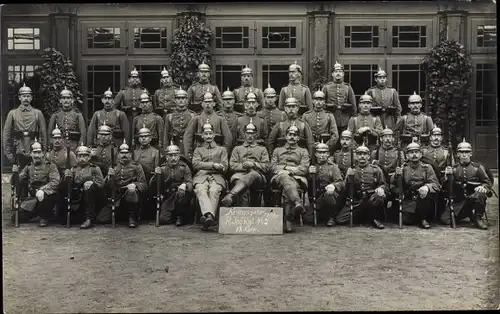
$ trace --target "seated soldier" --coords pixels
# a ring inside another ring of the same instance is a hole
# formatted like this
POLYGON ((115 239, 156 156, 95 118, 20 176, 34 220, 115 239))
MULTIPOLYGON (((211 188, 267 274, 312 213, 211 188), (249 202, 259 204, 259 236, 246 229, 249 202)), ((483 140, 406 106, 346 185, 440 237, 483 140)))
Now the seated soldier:
POLYGON ((214 141, 214 127, 208 123, 203 126, 203 143, 194 150, 192 163, 195 171, 197 172, 193 179, 194 191, 197 197, 202 215, 200 219, 203 231, 207 231, 209 227, 215 225, 215 218, 218 208, 219 199, 223 190, 227 188, 227 184, 224 176, 228 168, 228 162, 227 151, 225 147, 218 146, 214 141))
POLYGON ((359 110, 358 115, 354 116, 349 119, 348 126, 348 130, 353 134, 354 138, 358 145, 364 142, 371 150, 375 149, 377 145, 377 140, 380 135, 382 131, 382 125, 379 117, 372 115, 370 111, 373 101, 371 96, 365 94, 360 97, 359 110))
POLYGON ((272 154, 271 163, 275 175, 271 178, 271 182, 276 184, 283 189, 283 194, 288 205, 293 205, 284 207, 289 212, 285 212, 285 232, 293 232, 292 223, 296 214, 300 214, 305 213, 304 206, 298 192, 301 184, 305 193, 307 190, 307 181, 306 177, 308 168, 310 163, 310 157, 307 150, 298 146, 299 135, 299 131, 297 127, 292 125, 286 131, 286 139, 287 143, 282 147, 276 148, 272 154))
MULTIPOLYGON (((376 229, 384 229, 385 227, 379 220, 385 201, 388 188, 382 170, 377 166, 369 163, 370 155, 370 151, 365 145, 361 145, 356 150, 355 160, 356 164, 355 167, 350 167, 347 171, 345 180, 347 192, 349 188, 349 184, 354 183, 354 195, 345 195, 353 200, 353 221, 358 220, 363 220, 371 222, 376 229)), ((337 223, 342 224, 349 222, 350 218, 350 206, 344 206, 336 218, 337 223)))
POLYGON ((99 194, 104 185, 104 179, 101 171, 99 167, 90 163, 90 148, 82 144, 76 149, 77 165, 70 169, 65 169, 65 177, 71 178, 72 182, 72 189, 71 198, 72 204, 76 204, 80 208, 73 210, 75 211, 83 209, 85 217, 85 220, 80 227, 82 229, 88 229, 92 227, 96 217, 96 206, 99 194))
POLYGON ((341 149, 335 152, 334 155, 328 158, 328 164, 334 164, 338 165, 339 169, 340 169, 343 176, 345 176, 348 168, 351 167, 351 150, 356 148, 352 138, 352 134, 349 130, 345 130, 341 133, 340 140, 341 149))
MULTIPOLYGON (((120 213, 128 212, 129 228, 136 228, 138 224, 138 220, 140 215, 140 203, 141 195, 146 190, 147 186, 145 175, 141 166, 137 163, 132 161, 131 154, 129 147, 125 141, 119 148, 119 153, 118 157, 119 161, 118 166, 109 168, 108 173, 105 179, 105 184, 110 193, 114 190, 115 194, 114 203, 115 208, 120 210, 120 213)), ((106 204, 97 215, 96 223, 109 223, 112 219, 112 204, 106 204)))
MULTIPOLYGON (((445 195, 449 190, 448 175, 452 175, 453 183, 453 201, 456 223, 468 217, 475 225, 478 229, 488 229, 487 225, 482 219, 485 214, 487 198, 492 197, 492 183, 488 177, 485 168, 480 164, 471 161, 472 151, 472 147, 465 140, 457 146, 457 153, 459 161, 454 167, 447 166, 445 170, 445 176, 441 183, 446 190, 445 195)), ((440 216, 440 221, 445 224, 450 224, 451 216, 450 211, 450 207, 446 206, 444 213, 440 216)))
POLYGON ((396 196, 399 192, 396 186, 396 180, 398 176, 403 176, 403 190, 404 198, 402 206, 403 214, 403 223, 411 223, 416 218, 421 228, 429 229, 430 225, 428 222, 434 214, 434 203, 437 198, 437 194, 440 189, 439 181, 430 165, 421 162, 422 155, 420 145, 414 142, 407 145, 407 152, 408 160, 403 167, 396 167, 395 174, 391 176, 391 189, 396 196))
MULTIPOLYGON (((255 125, 250 122, 245 128, 245 142, 241 145, 235 147, 232 153, 230 161, 230 168, 234 173, 231 177, 230 182, 235 184, 231 190, 221 201, 222 205, 228 207, 233 204, 233 197, 245 192, 249 189, 254 188, 257 186, 263 188, 266 183, 265 173, 267 172, 269 164, 269 155, 266 148, 257 144, 257 131, 255 125)), ((248 202, 244 202, 239 206, 249 206, 248 202)), ((260 206, 260 202, 257 204, 251 204, 256 206, 260 206)))
POLYGON ((315 155, 317 164, 309 167, 309 172, 312 176, 312 180, 316 179, 316 191, 313 191, 316 195, 317 210, 321 213, 328 217, 327 226, 331 227, 335 225, 335 218, 340 210, 339 202, 339 198, 344 192, 345 184, 339 167, 335 164, 329 164, 327 161, 330 149, 328 145, 320 142, 316 147, 315 155))
POLYGON ((150 186, 154 189, 157 182, 157 176, 160 176, 161 183, 157 192, 162 195, 162 200, 160 216, 160 224, 172 224, 172 217, 176 217, 176 226, 181 226, 188 210, 193 192, 193 185, 192 174, 186 158, 180 155, 180 148, 172 143, 166 149, 166 164, 161 167, 157 166, 155 169, 155 174, 150 181, 150 186))
MULTIPOLYGON (((36 139, 31 146, 31 154, 32 162, 25 166, 19 174, 19 183, 28 182, 28 197, 22 201, 19 208, 19 221, 26 222, 39 215, 40 219, 39 227, 47 227, 48 221, 52 216, 52 211, 57 199, 56 193, 60 182, 60 175, 55 164, 49 161, 45 160, 41 144, 36 139)), ((19 172, 18 165, 13 165, 13 172, 19 172)), ((12 219, 16 217, 13 214, 12 219)))
POLYGON ((414 94, 409 97, 408 101, 409 113, 401 117, 396 126, 396 129, 399 130, 402 136, 403 144, 409 144, 405 142, 409 139, 413 140, 415 136, 420 144, 421 145, 427 145, 429 140, 429 136, 433 126, 432 118, 428 116, 421 112, 422 104, 422 98, 414 92, 414 94))

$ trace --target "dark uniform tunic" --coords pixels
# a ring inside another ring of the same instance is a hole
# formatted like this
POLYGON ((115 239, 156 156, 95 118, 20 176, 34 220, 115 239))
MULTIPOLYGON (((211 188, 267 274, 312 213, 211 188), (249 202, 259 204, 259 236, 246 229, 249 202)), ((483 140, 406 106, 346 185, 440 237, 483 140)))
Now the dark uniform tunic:
POLYGON ((267 128, 267 125, 263 119, 257 116, 249 116, 245 114, 237 119, 237 143, 240 144, 244 142, 245 136, 245 127, 250 123, 250 119, 252 119, 252 123, 256 128, 257 136, 257 140, 259 144, 264 145, 268 138, 269 132, 267 128))
POLYGON ((299 132, 299 145, 305 147, 308 151, 311 156, 313 153, 314 140, 310 126, 307 123, 300 119, 290 120, 291 119, 286 119, 278 123, 277 123, 271 131, 268 138, 268 150, 271 154, 276 147, 284 145, 286 141, 285 140, 286 130, 293 124, 298 128, 299 132))
POLYGON ((429 146, 422 149, 422 156, 426 157, 429 159, 434 161, 438 167, 440 173, 436 173, 436 174, 439 178, 443 178, 447 160, 448 154, 448 149, 442 146, 436 147, 429 146))
POLYGON ((154 172, 155 167, 160 165, 159 154, 158 149, 150 145, 144 147, 141 146, 134 151, 133 156, 133 160, 142 166, 146 179, 148 183, 154 172))
POLYGON ((309 88, 306 85, 298 83, 300 84, 290 84, 287 86, 282 88, 280 92, 278 107, 281 110, 283 110, 286 99, 292 97, 296 99, 299 107, 299 115, 309 110, 313 110, 312 96, 309 88))
POLYGON ((161 142, 163 141, 164 122, 163 118, 156 113, 150 112, 151 113, 142 114, 134 117, 132 127, 132 137, 138 144, 138 133, 140 129, 144 127, 144 126, 150 130, 152 138, 151 145, 161 147, 165 144, 161 142))
POLYGON ((275 124, 286 119, 286 114, 282 111, 277 108, 271 108, 273 109, 265 108, 262 110, 257 112, 257 116, 264 119, 265 120, 268 127, 268 130, 272 130, 275 124))
POLYGON ((95 221, 96 215, 96 208, 97 202, 104 186, 104 178, 100 168, 92 163, 85 166, 77 165, 71 169, 72 175, 72 192, 71 196, 72 204, 77 205, 84 205, 86 219, 90 219, 91 221, 95 221), (84 183, 88 181, 94 182, 88 190, 83 190, 84 184, 84 183))
POLYGON ((96 151, 96 155, 91 155, 91 162, 96 165, 100 168, 104 176, 107 176, 108 169, 112 166, 112 151, 114 151, 114 164, 118 163, 118 150, 111 143, 110 145, 104 146, 98 145, 96 151))
POLYGON ((196 116, 195 112, 188 109, 181 112, 178 109, 167 115, 164 126, 163 137, 164 138, 163 143, 169 146, 171 141, 180 148, 181 154, 185 155, 184 139, 184 134, 187 127, 191 119, 196 116))
MULTIPOLYGON (((345 176, 348 168, 351 167, 351 153, 350 149, 347 149, 341 148, 334 153, 333 158, 331 156, 329 159, 329 163, 332 164, 334 163, 337 164, 342 173, 343 176, 345 176)), ((353 152, 353 160, 355 157, 355 152, 353 152)))
POLYGON ((204 84, 197 82, 190 86, 187 91, 188 104, 188 108, 196 112, 197 113, 201 113, 202 109, 202 105, 203 99, 205 93, 210 92, 214 97, 215 103, 215 107, 214 109, 220 106, 222 101, 222 97, 220 92, 217 86, 209 83, 204 84))
POLYGON ((69 163, 70 167, 68 168, 67 163, 67 151, 65 147, 61 147, 59 150, 53 149, 50 151, 46 153, 46 160, 51 162, 55 164, 59 171, 62 178, 65 169, 71 169, 73 167, 77 164, 76 157, 75 153, 72 151, 70 151, 70 158, 69 163))
POLYGON ((156 90, 153 97, 153 107, 156 113, 165 119, 166 114, 173 112, 176 108, 175 95, 176 87, 172 86, 173 87, 162 87, 156 90))
POLYGON ((362 137, 358 130, 362 127, 369 127, 371 130, 364 134, 368 136, 368 147, 372 150, 374 149, 377 143, 377 139, 381 134, 383 130, 380 118, 369 114, 361 114, 361 113, 356 116, 350 118, 348 125, 348 130, 352 133, 355 140, 357 139, 357 143, 361 146, 362 137))
POLYGON ((223 145, 226 149, 231 150, 233 141, 233 138, 230 130, 224 118, 220 117, 214 112, 207 114, 204 112, 192 118, 186 128, 184 135, 184 151, 187 156, 191 156, 193 152, 193 141, 195 134, 202 134, 203 125, 208 121, 214 128, 214 133, 217 135, 222 135, 223 139, 223 145))
POLYGON ((242 116, 243 116, 243 114, 239 112, 235 111, 228 112, 223 110, 217 111, 217 115, 224 118, 231 132, 233 138, 233 142, 231 146, 232 147, 236 146, 236 141, 238 133, 238 127, 237 129, 238 122, 238 118, 242 116))
POLYGON ((265 103, 264 99, 264 95, 262 91, 262 90, 253 86, 240 86, 240 87, 234 90, 233 92, 235 96, 235 104, 236 110, 241 112, 242 114, 244 111, 244 104, 246 100, 246 95, 247 97, 248 93, 252 93, 256 95, 257 102, 258 104, 258 108, 263 108, 265 103))
POLYGON ((75 151, 77 146, 79 146, 83 141, 84 145, 87 139, 86 136, 86 126, 84 118, 81 112, 76 109, 72 108, 69 111, 61 110, 51 116, 48 126, 47 130, 49 135, 54 130, 56 124, 61 131, 63 137, 66 137, 66 131, 70 132, 69 133, 70 145, 71 150, 75 151))
POLYGON ((395 129, 396 123, 401 116, 402 108, 399 100, 399 96, 397 91, 393 88, 387 87, 382 88, 375 86, 366 91, 368 95, 372 96, 374 104, 383 108, 384 110, 380 116, 383 128, 389 128, 393 130, 395 129))
POLYGON ((108 111, 103 109, 94 113, 89 126, 87 137, 87 146, 94 146, 97 136, 97 132, 100 126, 102 126, 104 123, 108 126, 113 130, 113 136, 115 144, 118 148, 122 143, 124 138, 130 144, 130 125, 127 117, 123 111, 116 109, 112 109, 108 111))
POLYGON ((321 135, 331 135, 326 144, 330 147, 332 151, 339 138, 338 130, 336 120, 333 114, 324 110, 319 111, 311 110, 303 114, 302 119, 303 121, 307 122, 311 129, 315 142, 321 142, 321 135))
POLYGON ((338 129, 339 133, 340 133, 346 129, 348 124, 349 118, 357 114, 357 109, 355 95, 353 90, 351 86, 347 83, 343 82, 338 83, 332 82, 328 82, 322 89, 322 91, 325 95, 326 101, 326 105, 325 109, 333 112, 338 129))
MULTIPOLYGON (((398 149, 392 146, 390 148, 386 148, 382 146, 376 150, 372 151, 371 156, 371 160, 376 161, 378 166, 383 170, 387 180, 389 183, 389 177, 394 174, 397 166, 398 158, 398 149)), ((403 164, 405 161, 404 153, 401 151, 401 163, 403 164)))
POLYGON ((339 202, 340 198, 344 194, 345 184, 341 171, 337 165, 326 163, 316 165, 317 172, 316 175, 316 203, 318 212, 323 213, 328 217, 335 217, 341 209, 339 202), (327 194, 325 189, 328 184, 332 184, 335 186, 335 190, 333 194, 327 194))
POLYGON ((401 134, 408 134, 415 136, 425 134, 429 134, 433 127, 433 123, 432 118, 422 113, 417 115, 409 114, 402 116, 401 121, 401 134))
POLYGON ((134 117, 141 112, 139 108, 140 100, 140 96, 143 92, 143 88, 139 87, 134 88, 130 87, 125 87, 118 92, 114 100, 114 104, 118 110, 119 109, 125 113, 128 118, 129 126, 132 122, 134 117))

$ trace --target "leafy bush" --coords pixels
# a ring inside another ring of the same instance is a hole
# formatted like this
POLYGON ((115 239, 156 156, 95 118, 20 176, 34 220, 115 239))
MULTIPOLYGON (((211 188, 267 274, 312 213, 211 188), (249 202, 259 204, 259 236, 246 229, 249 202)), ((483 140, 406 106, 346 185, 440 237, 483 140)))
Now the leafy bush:
POLYGON ((324 85, 328 82, 327 78, 323 75, 325 72, 325 62, 323 58, 321 57, 315 56, 312 60, 311 62, 315 80, 312 85, 312 92, 319 90, 321 90, 324 85))

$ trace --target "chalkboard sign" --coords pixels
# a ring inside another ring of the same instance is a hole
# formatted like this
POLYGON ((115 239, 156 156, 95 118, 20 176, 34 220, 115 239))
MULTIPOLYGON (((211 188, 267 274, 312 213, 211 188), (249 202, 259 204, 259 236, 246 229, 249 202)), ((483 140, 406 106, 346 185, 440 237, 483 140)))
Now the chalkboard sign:
POLYGON ((257 234, 266 235, 283 234, 283 209, 280 207, 220 207, 219 214, 219 234, 257 234))

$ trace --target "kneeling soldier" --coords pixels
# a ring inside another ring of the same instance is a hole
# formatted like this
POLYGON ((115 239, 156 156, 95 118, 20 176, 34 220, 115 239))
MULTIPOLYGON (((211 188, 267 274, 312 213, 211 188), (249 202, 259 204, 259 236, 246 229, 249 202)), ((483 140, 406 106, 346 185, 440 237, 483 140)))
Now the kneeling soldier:
MULTIPOLYGON (((467 217, 474 223, 477 228, 482 229, 488 229, 487 225, 482 219, 485 213, 487 198, 492 197, 492 183, 488 177, 485 168, 480 164, 471 161, 472 151, 471 145, 464 141, 458 145, 457 152, 459 163, 453 167, 446 167, 445 172, 445 177, 443 181, 443 186, 448 187, 448 179, 446 175, 453 174, 454 186, 459 186, 459 189, 453 189, 453 199, 455 207, 455 219, 457 222, 467 217)), ((441 223, 450 224, 451 215, 449 205, 440 217, 441 223)))
MULTIPOLYGON (((129 221, 128 227, 133 228, 137 227, 140 210, 140 194, 146 190, 147 185, 143 169, 139 164, 131 160, 131 153, 128 145, 124 142, 119 149, 119 163, 115 168, 111 167, 108 171, 108 175, 105 179, 105 183, 111 190, 115 189, 115 208, 126 208, 128 213, 129 221)), ((110 204, 107 204, 99 213, 96 220, 100 223, 108 223, 112 217, 112 210, 110 204)))
MULTIPOLYGON (((265 174, 269 165, 269 155, 266 148, 257 144, 256 139, 258 136, 256 128, 254 124, 250 123, 245 126, 245 141, 242 145, 235 147, 232 153, 230 161, 230 168, 234 173, 230 180, 231 183, 235 182, 234 186, 228 194, 222 199, 221 203, 227 207, 231 206, 233 202, 233 197, 245 192, 252 187, 264 187, 266 183, 265 174)), ((255 206, 260 206, 260 202, 259 204, 255 204, 255 206)))
POLYGON ((96 217, 96 205, 100 191, 104 185, 104 179, 101 171, 99 167, 90 163, 90 148, 82 144, 76 150, 77 165, 70 169, 65 170, 65 176, 72 178, 72 190, 71 197, 72 203, 80 204, 84 208, 85 216, 85 220, 80 227, 82 229, 88 229, 92 227, 96 217))
POLYGON ((328 145, 320 142, 316 147, 315 157, 318 165, 309 167, 309 173, 313 175, 313 181, 315 178, 317 182, 316 185, 317 191, 312 192, 317 194, 316 196, 317 209, 320 213, 324 213, 328 216, 327 226, 331 227, 335 225, 335 218, 339 211, 339 196, 343 194, 345 186, 341 171, 337 165, 328 163, 329 151, 330 149, 328 145))
POLYGON ((397 167, 395 173, 391 178, 391 183, 395 184, 396 177, 402 175, 403 179, 404 200, 403 203, 403 222, 410 222, 414 212, 419 222, 420 227, 426 229, 431 228, 427 220, 432 219, 434 208, 434 203, 437 198, 437 194, 440 189, 439 181, 431 166, 420 161, 422 155, 419 143, 410 143, 407 147, 408 162, 405 163, 403 167, 397 167))
POLYGON ((274 170, 274 175, 271 179, 271 182, 276 182, 282 189, 287 203, 294 206, 285 206, 287 210, 285 221, 285 232, 292 232, 292 223, 296 214, 306 213, 298 191, 301 183, 304 187, 304 193, 307 189, 307 181, 306 177, 308 168, 310 163, 310 156, 307 150, 298 146, 299 135, 299 131, 297 127, 293 125, 286 130, 286 139, 287 143, 282 147, 276 148, 272 154, 271 163, 274 170))
POLYGON ((189 207, 193 190, 192 174, 190 169, 185 160, 181 159, 181 153, 179 147, 171 143, 166 149, 166 165, 155 168, 155 175, 151 178, 150 185, 153 189, 156 182, 156 176, 161 175, 161 183, 160 190, 163 197, 163 201, 161 205, 160 220, 160 224, 171 224, 173 215, 176 217, 176 226, 181 226, 183 223, 183 217, 189 207))
POLYGON ((329 157, 328 160, 329 164, 337 164, 342 173, 344 177, 349 167, 351 167, 351 162, 350 155, 351 149, 354 149, 354 145, 353 141, 352 134, 349 130, 345 130, 341 132, 340 140, 340 144, 341 148, 335 152, 333 156, 329 157))
POLYGON ((207 123, 203 125, 203 143, 194 150, 192 162, 194 168, 197 173, 193 179, 194 191, 197 197, 202 215, 200 220, 203 225, 201 230, 207 231, 209 227, 215 224, 215 217, 218 207, 219 200, 221 192, 228 187, 224 176, 228 168, 228 160, 226 148, 217 145, 214 140, 214 127, 207 123))
MULTIPOLYGON (((56 194, 60 180, 60 175, 55 164, 49 161, 45 160, 41 144, 36 141, 31 146, 31 154, 32 162, 23 168, 19 175, 19 182, 28 181, 28 196, 20 205, 19 221, 27 221, 36 216, 40 216, 40 227, 47 227, 48 221, 52 216, 52 211, 57 199, 56 194)), ((14 172, 18 171, 17 164, 12 167, 14 172)))

